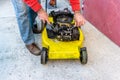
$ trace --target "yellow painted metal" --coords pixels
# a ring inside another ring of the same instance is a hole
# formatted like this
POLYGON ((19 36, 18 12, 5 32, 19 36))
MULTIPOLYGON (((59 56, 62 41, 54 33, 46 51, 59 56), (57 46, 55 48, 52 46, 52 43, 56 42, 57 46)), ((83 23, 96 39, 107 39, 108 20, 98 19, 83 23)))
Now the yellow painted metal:
MULTIPOLYGON (((80 33, 80 35, 79 40, 73 41, 67 41, 69 42, 63 41, 59 41, 56 39, 51 39, 47 37, 47 34, 46 29, 45 27, 42 33, 42 47, 44 47, 48 49, 48 59, 79 59, 80 57, 80 49, 82 46, 83 41, 84 37, 82 32, 81 29, 79 29, 80 33)), ((51 17, 49 18, 51 22, 53 22, 52 18, 51 17)))

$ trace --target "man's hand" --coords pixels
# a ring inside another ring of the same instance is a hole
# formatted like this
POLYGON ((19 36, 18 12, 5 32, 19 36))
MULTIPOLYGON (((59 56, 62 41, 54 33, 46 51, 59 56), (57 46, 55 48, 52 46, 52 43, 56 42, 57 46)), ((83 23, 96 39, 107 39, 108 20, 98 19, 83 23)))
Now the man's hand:
POLYGON ((41 9, 37 12, 39 19, 40 19, 44 22, 42 23, 48 22, 46 23, 50 24, 48 17, 48 14, 42 9, 41 9))
POLYGON ((83 16, 81 15, 79 11, 75 12, 74 14, 75 26, 79 27, 85 24, 85 20, 83 16))

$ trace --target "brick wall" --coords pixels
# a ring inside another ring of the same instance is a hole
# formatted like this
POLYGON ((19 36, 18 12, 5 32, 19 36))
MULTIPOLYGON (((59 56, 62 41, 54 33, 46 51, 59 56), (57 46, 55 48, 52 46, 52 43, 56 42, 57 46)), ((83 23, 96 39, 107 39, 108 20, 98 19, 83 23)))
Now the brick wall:
POLYGON ((120 46, 120 0, 84 0, 84 6, 83 11, 84 15, 88 21, 89 21, 97 28, 107 36, 114 42, 120 46))

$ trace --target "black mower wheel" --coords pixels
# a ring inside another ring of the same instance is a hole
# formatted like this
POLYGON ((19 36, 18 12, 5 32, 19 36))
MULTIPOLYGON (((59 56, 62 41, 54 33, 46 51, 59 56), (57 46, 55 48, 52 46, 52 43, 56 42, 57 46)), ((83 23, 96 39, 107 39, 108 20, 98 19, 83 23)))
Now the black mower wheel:
POLYGON ((86 64, 88 59, 87 52, 87 51, 86 47, 84 47, 80 49, 80 58, 81 64, 86 64))
POLYGON ((46 64, 48 60, 47 49, 45 48, 43 48, 41 52, 41 64, 46 64))

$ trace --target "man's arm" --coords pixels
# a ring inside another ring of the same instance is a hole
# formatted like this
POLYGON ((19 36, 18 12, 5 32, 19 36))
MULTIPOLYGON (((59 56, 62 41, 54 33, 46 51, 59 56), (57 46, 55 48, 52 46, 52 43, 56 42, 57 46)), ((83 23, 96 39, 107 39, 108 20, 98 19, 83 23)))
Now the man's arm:
POLYGON ((80 0, 68 0, 70 1, 70 5, 71 5, 73 11, 80 11, 80 0))
POLYGON ((44 11, 41 5, 38 1, 39 0, 23 0, 24 2, 36 12, 37 12, 39 19, 40 19, 45 23, 46 21, 49 25, 50 23, 48 19, 48 16, 46 12, 47 11, 44 11))
POLYGON ((39 4, 38 0, 23 0, 26 4, 32 8, 35 12, 38 12, 41 8, 42 10, 42 7, 40 3, 39 4))
POLYGON ((80 0, 70 0, 70 2, 72 9, 74 13, 75 26, 79 26, 77 27, 84 25, 85 24, 85 20, 83 16, 81 15, 80 10, 80 0))

